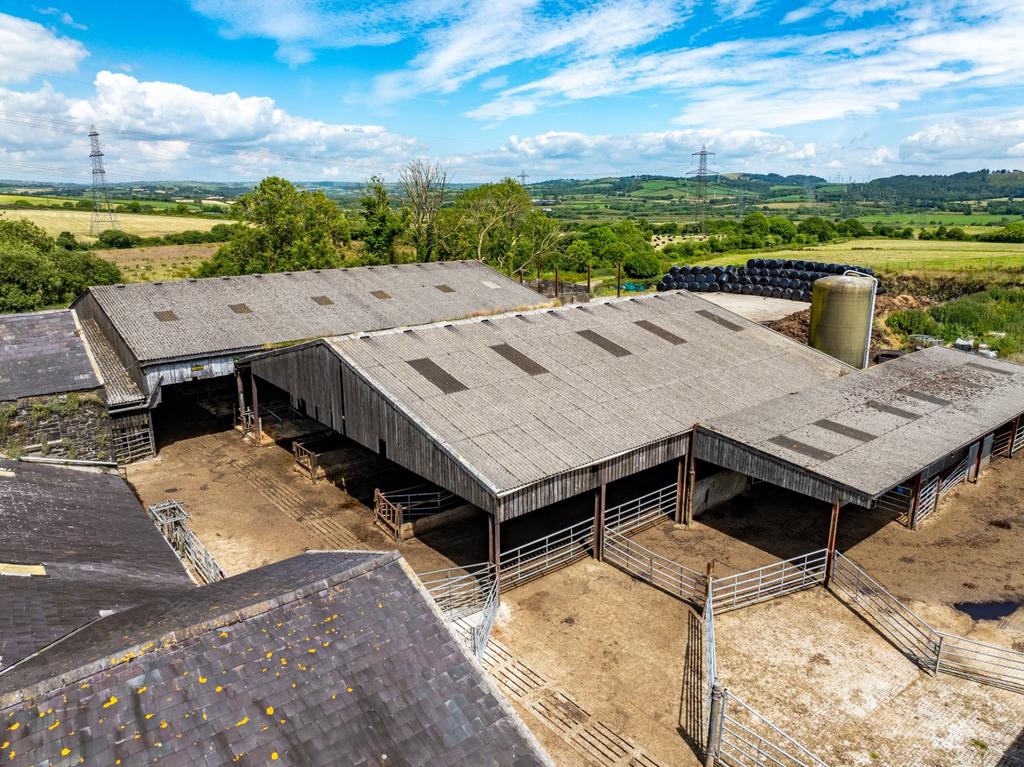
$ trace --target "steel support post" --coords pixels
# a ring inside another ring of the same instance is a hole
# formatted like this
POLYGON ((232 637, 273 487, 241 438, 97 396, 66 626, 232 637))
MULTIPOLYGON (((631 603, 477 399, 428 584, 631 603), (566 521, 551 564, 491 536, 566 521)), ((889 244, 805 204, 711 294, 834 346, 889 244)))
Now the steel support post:
POLYGON ((500 521, 496 515, 491 515, 489 527, 489 558, 495 569, 495 579, 500 581, 500 555, 501 551, 500 532, 500 521))
POLYGON ((243 384, 241 372, 236 367, 235 374, 239 413, 239 422, 243 424, 243 435, 244 433, 244 419, 245 405, 244 384, 243 384))
POLYGON ((706 740, 705 767, 715 767, 721 743, 721 738, 724 710, 724 692, 719 684, 713 683, 710 706, 708 731, 706 740))
POLYGON ((984 445, 986 437, 983 436, 978 442, 978 451, 974 469, 972 482, 976 484, 980 479, 980 475, 983 457, 984 445))

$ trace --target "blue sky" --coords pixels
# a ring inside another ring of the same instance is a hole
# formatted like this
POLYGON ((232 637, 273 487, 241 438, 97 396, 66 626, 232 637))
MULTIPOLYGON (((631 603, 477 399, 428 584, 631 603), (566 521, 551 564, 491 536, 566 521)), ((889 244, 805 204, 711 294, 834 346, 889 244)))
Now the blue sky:
POLYGON ((87 124, 95 122, 102 132, 111 179, 250 180, 273 172, 297 179, 361 180, 376 172, 394 180, 403 163, 419 157, 448 166, 456 181, 483 181, 524 170, 533 179, 650 173, 679 175, 691 168, 690 154, 706 142, 720 171, 809 173, 858 180, 893 174, 1024 167, 1024 56, 1019 55, 1024 0, 602 0, 583 2, 413 0, 366 3, 307 0, 187 0, 137 3, 68 1, 55 5, 0 1, 0 177, 88 180, 87 124))

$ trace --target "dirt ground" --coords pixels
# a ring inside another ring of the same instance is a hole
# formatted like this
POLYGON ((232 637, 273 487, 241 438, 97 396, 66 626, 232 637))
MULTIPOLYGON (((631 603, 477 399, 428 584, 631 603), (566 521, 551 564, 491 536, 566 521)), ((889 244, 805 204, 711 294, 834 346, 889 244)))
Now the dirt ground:
POLYGON ((701 650, 699 620, 686 605, 594 559, 586 559, 504 595, 502 613, 494 632, 495 639, 542 680, 523 693, 495 674, 497 681, 556 760, 565 767, 630 764, 623 752, 603 752, 589 745, 586 729, 610 732, 633 747, 632 754, 647 758, 636 765, 687 766, 701 764, 690 745, 699 729, 701 703, 684 695, 683 680, 699 674, 701 650), (560 720, 566 711, 576 715, 574 731, 567 733, 560 720))
MULTIPOLYGON (((127 466, 127 479, 145 505, 172 498, 185 502, 192 515, 192 529, 229 575, 238 573, 316 549, 391 549, 397 545, 374 525, 371 493, 377 480, 384 488, 409 485, 408 474, 396 468, 401 475, 389 478, 384 467, 381 476, 339 477, 316 483, 295 471, 289 444, 271 444, 258 447, 240 437, 240 433, 196 407, 181 405, 173 416, 165 416, 157 428, 162 441, 157 457, 127 466)), ((452 561, 422 541, 403 542, 401 550, 414 569, 421 572, 452 566, 452 561)), ((318 429, 311 421, 286 424, 291 435, 318 429)), ((478 536, 485 538, 485 525, 481 519, 478 536)))

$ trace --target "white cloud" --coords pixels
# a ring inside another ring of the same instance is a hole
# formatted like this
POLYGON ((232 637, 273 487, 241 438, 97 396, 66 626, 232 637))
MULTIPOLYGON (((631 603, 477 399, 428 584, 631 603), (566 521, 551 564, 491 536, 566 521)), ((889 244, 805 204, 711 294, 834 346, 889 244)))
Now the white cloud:
POLYGON ((40 14, 44 15, 55 16, 59 18, 62 24, 80 30, 88 30, 87 26, 78 22, 72 17, 70 13, 61 11, 58 7, 46 7, 37 9, 40 14))
POLYGON ((951 161, 989 160, 995 161, 1021 156, 1024 145, 1024 112, 1018 112, 994 116, 959 117, 927 126, 903 139, 899 147, 900 161, 930 164, 942 164, 951 161))
POLYGON ((760 0, 715 0, 716 9, 720 17, 730 20, 741 19, 756 15, 763 10, 758 8, 760 0))
POLYGON ((376 125, 331 123, 291 115, 267 97, 243 97, 236 93, 208 93, 172 83, 142 81, 125 74, 102 71, 95 78, 95 94, 88 98, 68 98, 47 84, 35 91, 21 92, 0 88, 0 110, 21 115, 14 125, 6 126, 4 147, 0 148, 0 169, 31 171, 31 166, 56 167, 70 173, 32 173, 48 177, 85 174, 88 169, 87 125, 95 122, 99 127, 111 178, 186 177, 209 179, 250 178, 273 172, 300 178, 316 178, 332 170, 354 180, 376 172, 392 172, 409 158, 424 151, 419 142, 376 125))
POLYGON ((1016 85, 1024 75, 1024 58, 1018 55, 1019 31, 1009 0, 947 0, 944 13, 920 14, 900 22, 858 30, 746 40, 728 40, 705 46, 643 54, 597 55, 572 61, 539 79, 502 90, 489 101, 466 112, 469 117, 491 121, 534 113, 551 104, 652 90, 677 92, 686 104, 675 121, 684 126, 729 126, 767 129, 892 110, 938 90, 967 86, 985 88, 1016 85))
POLYGON ((0 83, 25 81, 38 74, 61 74, 75 71, 78 65, 89 53, 80 41, 60 36, 38 23, 6 14, 0 12, 0 83))
POLYGON ((780 22, 785 25, 802 21, 821 13, 823 7, 821 3, 811 3, 792 10, 787 13, 780 22))

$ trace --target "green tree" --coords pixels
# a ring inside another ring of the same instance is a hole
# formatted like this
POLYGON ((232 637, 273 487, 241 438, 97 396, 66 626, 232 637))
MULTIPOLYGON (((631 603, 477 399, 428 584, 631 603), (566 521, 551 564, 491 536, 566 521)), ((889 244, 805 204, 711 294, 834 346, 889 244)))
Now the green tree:
POLYGON ((519 228, 532 208, 531 200, 524 188, 510 177, 498 183, 484 184, 464 192, 458 199, 455 205, 465 237, 471 245, 477 260, 490 262, 502 268, 509 261, 519 233, 519 228))
POLYGON ((199 270, 201 276, 233 275, 335 267, 345 260, 340 248, 350 241, 350 229, 341 209, 321 192, 298 191, 289 181, 279 177, 267 177, 252 192, 242 195, 232 209, 232 213, 243 225, 234 227, 230 239, 213 257, 202 264, 199 270))
POLYGON ((577 239, 572 241, 566 249, 564 256, 563 262, 566 268, 575 272, 585 272, 588 267, 592 265, 593 254, 590 244, 584 239, 577 239))
POLYGON ((801 221, 797 228, 799 234, 807 235, 809 237, 823 243, 828 242, 836 238, 836 228, 832 222, 819 216, 812 216, 801 221))
POLYGON ((405 218, 392 208, 389 194, 382 178, 374 175, 367 183, 365 192, 361 200, 364 222, 361 233, 365 256, 378 263, 394 263, 396 259, 395 242, 405 229, 405 218))

